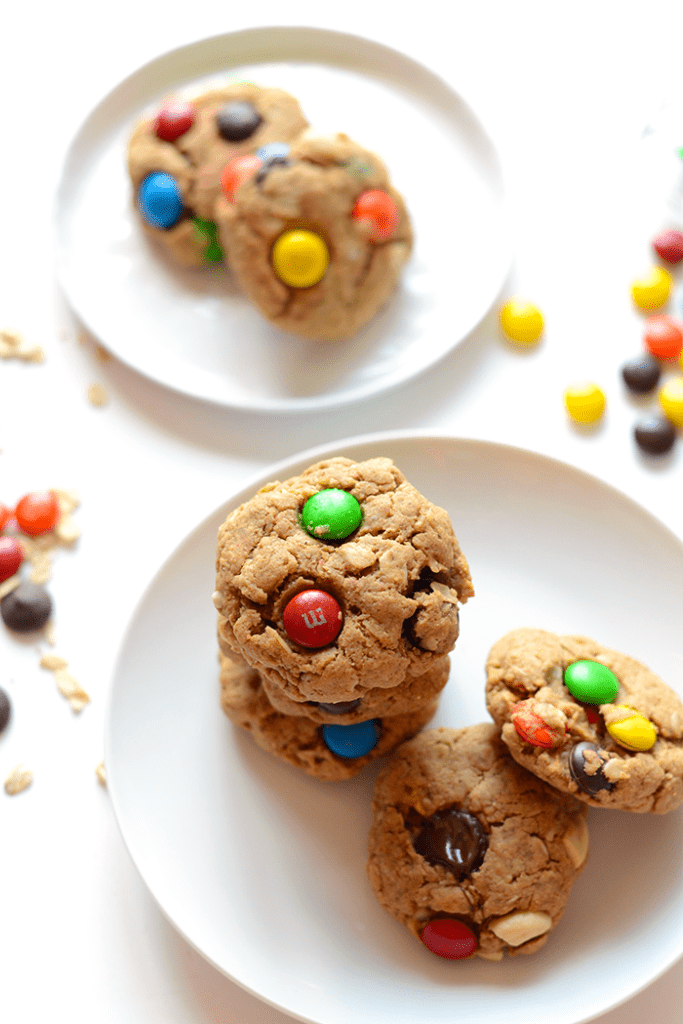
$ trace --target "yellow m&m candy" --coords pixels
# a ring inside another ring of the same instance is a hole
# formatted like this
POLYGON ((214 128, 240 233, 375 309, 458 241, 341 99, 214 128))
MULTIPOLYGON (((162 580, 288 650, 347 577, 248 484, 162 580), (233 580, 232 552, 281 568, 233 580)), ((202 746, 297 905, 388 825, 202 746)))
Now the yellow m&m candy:
POLYGON ((620 745, 627 749, 638 751, 648 750, 655 744, 657 737, 657 730, 653 723, 634 709, 624 705, 615 705, 614 709, 627 713, 621 718, 612 722, 606 721, 607 730, 611 737, 620 745))
POLYGON ((576 422, 585 423, 590 423, 599 419, 604 411, 606 399, 603 391, 593 381, 572 386, 566 389, 564 395, 565 406, 569 414, 576 422))
POLYGON ((507 302, 500 311, 500 322, 504 332, 513 341, 523 344, 532 344, 538 340, 544 328, 544 320, 539 308, 524 299, 514 298, 507 302))
POLYGON ((659 394, 659 401, 666 415, 671 422, 678 426, 683 426, 683 377, 678 377, 671 380, 660 389, 659 394))
POLYGON ((290 229, 279 236, 272 249, 272 265, 277 276, 285 284, 294 288, 308 288, 318 283, 326 272, 329 262, 329 252, 325 241, 317 234, 309 230, 301 229, 290 229))
POLYGON ((662 267, 657 266, 652 268, 648 274, 632 283, 631 292, 633 300, 638 307, 644 310, 656 309, 662 306, 668 298, 672 285, 672 275, 662 267))

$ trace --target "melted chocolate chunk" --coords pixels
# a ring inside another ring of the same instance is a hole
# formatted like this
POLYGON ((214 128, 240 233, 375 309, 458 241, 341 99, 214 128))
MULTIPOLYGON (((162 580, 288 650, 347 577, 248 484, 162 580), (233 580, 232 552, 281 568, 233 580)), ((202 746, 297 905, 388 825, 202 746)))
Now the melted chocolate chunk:
POLYGON ((5 624, 11 630, 21 633, 36 631, 42 629, 48 620, 52 611, 52 601, 45 588, 30 582, 22 582, 12 591, 4 597, 0 603, 0 613, 5 624))
POLYGON ((355 710, 361 704, 361 699, 359 698, 354 700, 343 702, 329 703, 313 702, 307 702, 319 708, 325 712, 334 715, 340 715, 349 713, 355 710))
POLYGON ((242 141, 253 135, 258 128, 262 121, 262 117, 251 103, 244 101, 234 101, 225 105, 216 115, 216 121, 219 134, 227 141, 232 142, 242 141))
POLYGON ((607 779, 602 769, 602 765, 609 759, 609 755, 596 744, 588 742, 580 742, 574 746, 569 755, 569 767, 572 777, 580 789, 589 795, 593 795, 602 790, 610 792, 614 789, 614 784, 607 779), (595 758, 590 758, 586 761, 585 754, 591 751, 595 752, 600 761, 600 764, 594 772, 595 758))
POLYGON ((440 864, 452 872, 458 882, 480 867, 488 847, 488 837, 482 825, 475 816, 455 808, 451 808, 437 812, 424 822, 422 829, 413 840, 414 849, 431 864, 440 864))

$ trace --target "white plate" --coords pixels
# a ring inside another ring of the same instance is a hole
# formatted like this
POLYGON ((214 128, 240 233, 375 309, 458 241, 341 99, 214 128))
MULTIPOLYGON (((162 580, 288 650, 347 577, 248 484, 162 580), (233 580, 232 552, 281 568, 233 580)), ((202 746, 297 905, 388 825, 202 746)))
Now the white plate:
POLYGON ((388 454, 423 493, 448 510, 471 568, 477 595, 462 611, 462 631, 435 724, 458 727, 487 719, 483 694, 485 656, 496 638, 521 624, 587 634, 640 658, 683 693, 683 545, 643 509, 592 477, 547 458, 500 445, 467 440, 385 434, 316 449, 272 467, 201 524, 172 555, 152 582, 135 613, 116 666, 107 718, 106 765, 115 812, 133 860, 163 911, 191 944, 240 985, 293 1016, 320 1024, 501 1024, 523 1024, 549 1019, 555 1024, 577 1024, 607 1010, 648 984, 683 952, 683 831, 680 811, 663 817, 590 811, 591 853, 587 868, 575 886, 566 915, 541 952, 500 962, 447 962, 433 957, 375 903, 364 874, 375 763, 349 783, 320 783, 258 749, 220 710, 213 604, 215 537, 224 516, 269 480, 293 475, 318 458, 341 453, 357 459, 388 454))
POLYGON ((68 150, 56 199, 55 220, 59 277, 69 302, 87 327, 120 359, 143 374, 177 391, 227 406, 268 411, 299 411, 344 404, 388 389, 424 370, 461 341, 488 311, 501 288, 511 260, 499 159, 480 121, 462 99, 438 77, 409 57, 363 38, 316 28, 256 28, 203 40, 159 57, 122 82, 88 117, 68 150), (174 267, 143 233, 134 214, 125 163, 127 140, 137 119, 169 93, 215 85, 238 77, 283 87, 297 96, 311 124, 321 131, 343 131, 382 155, 399 190, 405 195, 415 225, 416 245, 401 286, 387 308, 353 340, 323 345, 296 339, 268 324, 240 293, 225 267, 185 270, 174 267))

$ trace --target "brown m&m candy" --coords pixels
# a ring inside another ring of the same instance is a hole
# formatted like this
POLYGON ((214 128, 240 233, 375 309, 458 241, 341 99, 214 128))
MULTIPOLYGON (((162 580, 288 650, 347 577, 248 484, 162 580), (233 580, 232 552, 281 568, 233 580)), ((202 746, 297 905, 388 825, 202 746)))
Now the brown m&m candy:
POLYGON ((439 864, 451 871, 457 881, 461 881, 479 867, 483 861, 488 845, 488 837, 479 820, 473 814, 454 808, 449 808, 431 815, 413 841, 414 849, 431 864, 439 864))
POLYGON ((218 132, 226 141, 233 142, 242 141, 250 137, 255 133, 262 121, 262 117, 251 102, 237 100, 228 103, 216 114, 216 121, 218 132))
POLYGON ((19 633, 27 633, 42 629, 47 622, 52 611, 52 601, 50 596, 44 588, 36 584, 27 581, 21 583, 0 601, 0 613, 5 624, 10 629, 19 633))
POLYGON ((610 755, 596 744, 589 742, 580 742, 573 747, 569 756, 569 767, 572 777, 580 789, 587 794, 592 796, 603 789, 611 792, 614 788, 614 784, 604 775, 604 765, 610 759, 610 755))

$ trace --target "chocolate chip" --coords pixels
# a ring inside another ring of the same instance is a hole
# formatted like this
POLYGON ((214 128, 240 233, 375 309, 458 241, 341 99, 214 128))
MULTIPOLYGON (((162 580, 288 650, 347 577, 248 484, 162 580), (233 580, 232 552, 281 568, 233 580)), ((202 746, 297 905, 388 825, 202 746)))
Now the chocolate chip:
POLYGON ((318 707, 325 712, 334 715, 340 715, 349 713, 357 709, 361 702, 360 698, 351 701, 331 703, 310 702, 318 707))
POLYGON ((0 689, 0 734, 7 726, 11 716, 11 703, 8 695, 4 690, 0 689))
POLYGON ((23 582, 4 597, 0 603, 0 613, 5 624, 11 630, 21 633, 36 631, 42 629, 48 620, 52 611, 52 601, 45 588, 30 582, 23 582))
POLYGON ((634 438, 640 449, 648 454, 661 455, 668 453, 672 448, 676 439, 676 431, 673 425, 666 417, 655 415, 648 415, 637 422, 634 428, 634 438))
POLYGON ((262 118, 254 106, 246 101, 234 101, 225 105, 216 115, 217 128, 219 133, 226 141, 233 142, 242 141, 252 136, 262 122, 262 118))
POLYGON ((450 808, 437 812, 424 822, 423 827, 413 841, 414 849, 431 864, 440 864, 452 872, 458 882, 480 867, 488 847, 488 837, 482 825, 476 817, 464 811, 450 808))
POLYGON ((607 779, 603 771, 603 766, 609 758, 608 753, 596 744, 589 742, 580 742, 573 747, 569 755, 569 767, 572 777, 580 789, 589 795, 593 795, 602 790, 610 792, 614 789, 614 784, 607 779), (595 757, 586 757, 586 753, 595 752, 595 757))
POLYGON ((641 394, 647 393, 655 388, 659 381, 661 373, 661 367, 657 359, 647 353, 632 359, 623 365, 621 371, 623 379, 627 387, 633 392, 641 394))

